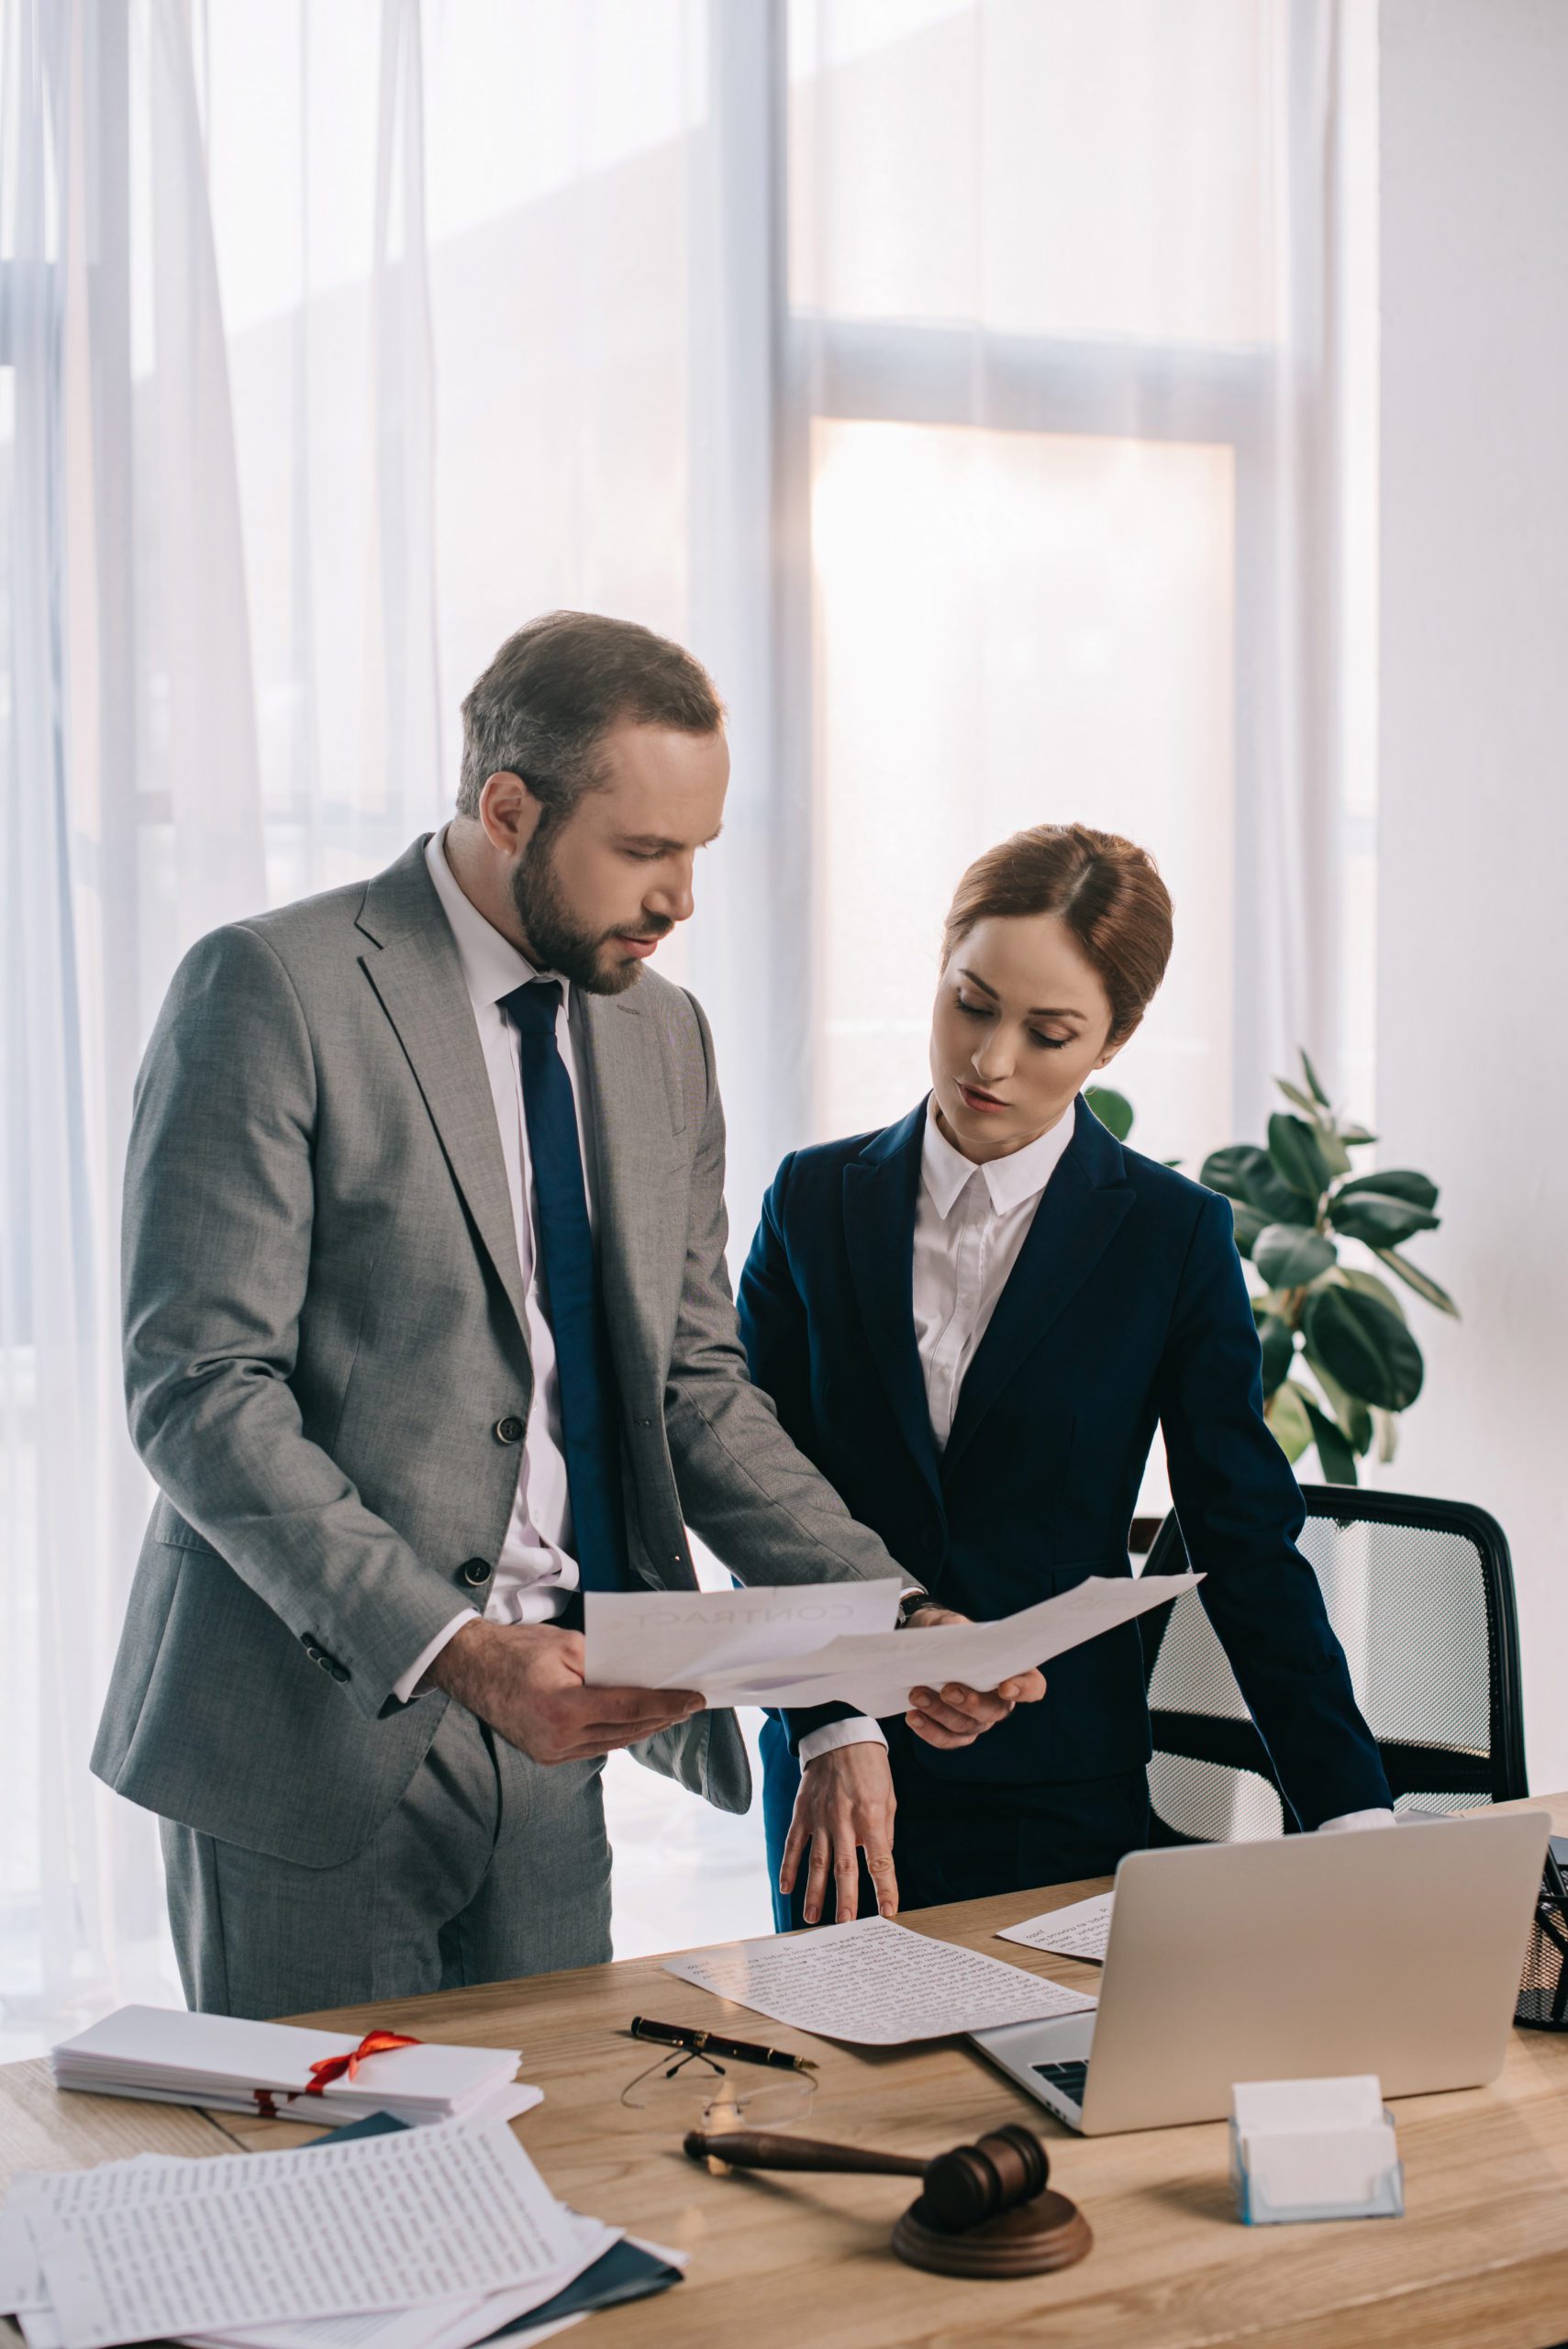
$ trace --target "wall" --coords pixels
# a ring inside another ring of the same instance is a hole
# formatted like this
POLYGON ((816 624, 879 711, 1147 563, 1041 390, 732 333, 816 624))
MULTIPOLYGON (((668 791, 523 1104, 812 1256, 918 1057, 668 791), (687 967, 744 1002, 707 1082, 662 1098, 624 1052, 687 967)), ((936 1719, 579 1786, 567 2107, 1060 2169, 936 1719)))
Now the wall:
POLYGON ((1399 1461, 1383 1482, 1481 1501, 1501 1519, 1514 1548, 1521 1618, 1531 1784, 1542 1791, 1568 1786, 1568 1481, 1563 1355, 1568 1334, 1568 1083, 1561 1029, 1568 1006, 1568 7, 1560 0, 1383 0, 1381 77, 1381 764, 1379 807, 1377 1114, 1384 1163, 1423 1167, 1443 1185, 1444 1227, 1418 1253, 1463 1307, 1459 1327, 1413 1306, 1428 1350, 1429 1387, 1409 1417, 1399 1461))

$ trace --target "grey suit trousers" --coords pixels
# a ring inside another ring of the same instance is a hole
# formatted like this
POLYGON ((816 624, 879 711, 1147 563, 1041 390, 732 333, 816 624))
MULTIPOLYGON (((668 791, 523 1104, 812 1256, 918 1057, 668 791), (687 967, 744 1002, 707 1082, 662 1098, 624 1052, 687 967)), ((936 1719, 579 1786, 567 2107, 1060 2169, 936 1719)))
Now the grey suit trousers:
POLYGON ((343 1864, 312 1868, 232 1843, 165 1818, 161 1822, 172 1921, 183 1988, 192 2009, 262 2019, 420 1994, 608 1960, 610 1946, 610 1852, 604 1826, 600 1760, 543 1767, 501 1740, 462 1706, 451 1702, 409 1787, 365 1845, 343 1864))

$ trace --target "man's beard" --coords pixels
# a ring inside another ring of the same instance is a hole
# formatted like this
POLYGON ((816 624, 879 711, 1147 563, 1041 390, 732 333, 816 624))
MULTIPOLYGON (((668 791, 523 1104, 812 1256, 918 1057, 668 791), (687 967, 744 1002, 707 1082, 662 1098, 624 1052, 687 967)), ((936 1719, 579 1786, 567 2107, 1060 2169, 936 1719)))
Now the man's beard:
POLYGON ((601 950, 613 940, 623 935, 665 935, 672 924, 639 933, 612 930, 591 932, 577 924, 566 905, 551 855, 553 829, 546 818, 535 832, 514 872, 511 889, 518 919, 539 967, 556 972, 572 984, 590 993, 612 996, 627 990, 640 975, 640 964, 633 959, 605 966, 601 950))

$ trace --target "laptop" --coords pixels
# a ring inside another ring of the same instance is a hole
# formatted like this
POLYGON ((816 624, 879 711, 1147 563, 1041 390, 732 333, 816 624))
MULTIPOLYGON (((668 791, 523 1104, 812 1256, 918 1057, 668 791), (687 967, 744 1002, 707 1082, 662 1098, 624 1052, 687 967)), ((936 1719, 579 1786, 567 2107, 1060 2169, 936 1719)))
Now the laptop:
POLYGON ((1550 1819, 1544 1809, 1483 1812, 1391 1828, 1131 1853, 1121 1861, 1096 2010, 971 2034, 984 2054, 1073 2131, 1095 2135, 1226 2118, 1235 2081, 1376 2074, 1387 2097, 1472 2087, 1496 2078, 1505 2059, 1545 1855, 1550 1819))

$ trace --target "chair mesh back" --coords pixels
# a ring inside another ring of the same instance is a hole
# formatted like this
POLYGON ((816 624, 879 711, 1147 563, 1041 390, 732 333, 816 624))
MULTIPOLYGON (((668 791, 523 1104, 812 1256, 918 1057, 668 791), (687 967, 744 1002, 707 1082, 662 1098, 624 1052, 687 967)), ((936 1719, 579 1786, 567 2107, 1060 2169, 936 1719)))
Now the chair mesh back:
MULTIPOLYGON (((1344 1648, 1358 1703, 1379 1745, 1397 1807, 1445 1811, 1474 1808, 1525 1793, 1511 1572, 1502 1531, 1479 1509, 1348 1488, 1304 1486, 1309 1514, 1299 1546, 1318 1576, 1331 1624, 1344 1648)), ((1155 1842, 1208 1841, 1277 1834, 1289 1823, 1267 1755, 1197 1593, 1191 1591, 1164 1614, 1144 1618, 1155 1753, 1149 1771, 1155 1842)), ((1181 1572, 1187 1561, 1173 1515, 1165 1521, 1145 1571, 1181 1572)))

